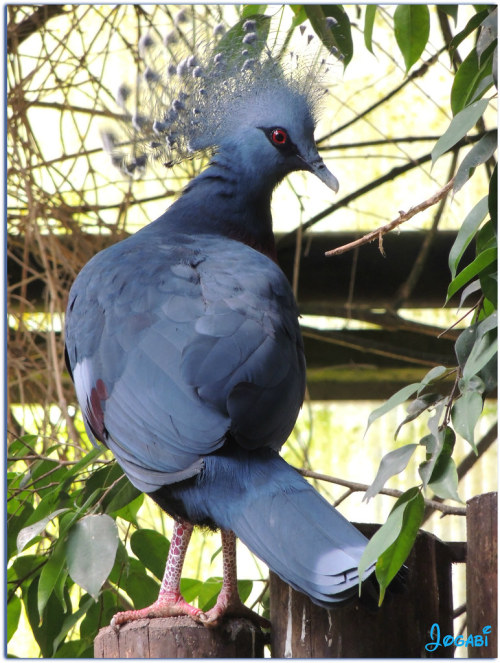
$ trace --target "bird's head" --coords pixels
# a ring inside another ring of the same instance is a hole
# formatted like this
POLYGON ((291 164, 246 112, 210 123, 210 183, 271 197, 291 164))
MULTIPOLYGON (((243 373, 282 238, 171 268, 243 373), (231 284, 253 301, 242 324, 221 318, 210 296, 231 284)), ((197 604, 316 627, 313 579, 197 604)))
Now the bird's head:
MULTIPOLYGON (((175 63, 159 67, 153 39, 144 38, 139 46, 139 53, 146 62, 156 63, 157 68, 147 65, 142 76, 144 94, 136 101, 134 114, 127 110, 127 102, 132 93, 131 88, 121 86, 117 99, 129 114, 135 155, 132 163, 116 150, 116 140, 108 135, 108 146, 117 164, 125 164, 132 170, 144 164, 147 156, 170 164, 201 153, 224 153, 238 163, 252 181, 265 180, 273 187, 289 173, 300 170, 312 172, 331 189, 338 191, 338 181, 325 165, 316 148, 314 132, 320 101, 324 93, 318 59, 298 65, 299 58, 295 53, 285 66, 283 53, 276 55, 268 45, 270 17, 262 15, 242 20, 225 33, 217 26, 213 42, 195 47, 187 56, 181 51, 175 55, 175 63)), ((186 40, 168 34, 165 41, 171 54, 172 44, 184 44, 186 40)))
POLYGON ((223 149, 235 156, 249 177, 256 179, 265 178, 274 185, 291 172, 303 170, 314 174, 333 191, 337 192, 339 187, 338 180, 327 168, 318 152, 314 138, 315 122, 313 111, 309 99, 303 92, 289 87, 285 80, 279 85, 275 84, 267 89, 255 89, 246 97, 232 104, 220 129, 217 143, 219 149, 223 149))

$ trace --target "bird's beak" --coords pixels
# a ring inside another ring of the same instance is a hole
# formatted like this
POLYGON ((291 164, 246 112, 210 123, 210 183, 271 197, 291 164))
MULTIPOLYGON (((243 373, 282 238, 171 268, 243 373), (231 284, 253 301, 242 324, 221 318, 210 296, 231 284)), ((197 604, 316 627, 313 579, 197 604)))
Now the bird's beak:
POLYGON ((316 159, 308 162, 311 170, 322 182, 336 193, 338 192, 339 188, 339 183, 337 179, 328 169, 321 158, 320 159, 319 154, 316 159))
POLYGON ((337 179, 328 169, 315 149, 312 153, 302 158, 306 165, 306 169, 315 174, 322 182, 336 193, 339 191, 339 183, 337 179))

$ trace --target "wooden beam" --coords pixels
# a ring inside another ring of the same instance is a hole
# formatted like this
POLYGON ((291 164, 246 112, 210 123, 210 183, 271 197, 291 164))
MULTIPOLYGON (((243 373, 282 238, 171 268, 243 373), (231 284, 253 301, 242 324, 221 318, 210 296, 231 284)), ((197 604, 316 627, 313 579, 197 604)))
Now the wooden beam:
MULTIPOLYGON (((319 330, 308 327, 303 330, 305 351, 308 371, 307 375, 309 396, 313 400, 362 400, 385 399, 407 384, 421 380, 430 366, 441 365, 454 366, 453 343, 450 339, 439 339, 415 333, 372 329, 368 330, 319 330)), ((43 373, 46 368, 45 357, 48 351, 48 334, 41 332, 32 332, 27 343, 25 334, 22 349, 25 364, 30 366, 32 379, 26 379, 23 385, 24 398, 32 402, 44 402, 44 383, 43 373)), ((9 395, 11 403, 20 402, 21 394, 14 375, 9 382, 9 395)), ((63 384, 68 402, 74 402, 74 391, 69 376, 64 376, 63 384)), ((455 375, 451 375, 439 385, 445 392, 450 389, 455 375)), ((9 329, 8 344, 14 346, 17 338, 15 330, 9 329)), ((61 334, 56 332, 56 343, 63 353, 61 334)))
MULTIPOLYGON (((425 231, 391 233, 384 238, 385 258, 379 253, 376 243, 360 248, 357 256, 353 253, 327 258, 325 251, 354 240, 364 233, 341 232, 337 233, 307 233, 302 242, 299 269, 298 303, 302 314, 348 316, 350 307, 386 308, 408 276, 425 236, 425 231), (354 270, 353 259, 357 261, 354 270)), ((457 234, 451 231, 441 231, 432 245, 427 263, 406 306, 410 308, 439 308, 443 306, 450 277, 448 266, 448 254, 457 234)), ((73 254, 78 257, 74 266, 76 272, 96 253, 116 241, 114 236, 85 233, 57 237, 66 259, 73 254)), ((37 247, 34 242, 28 248, 29 260, 26 296, 36 310, 44 310, 45 286, 42 263, 37 253, 37 247)), ((20 294, 20 284, 24 278, 21 266, 24 260, 25 240, 23 236, 8 236, 7 272, 9 292, 14 298, 20 294)), ((291 283, 294 271, 296 247, 288 244, 280 245, 281 235, 277 235, 278 261, 291 283)), ((58 274, 60 282, 68 282, 68 289, 72 279, 61 264, 58 274)), ((462 260, 470 260, 475 249, 470 246, 462 260)))

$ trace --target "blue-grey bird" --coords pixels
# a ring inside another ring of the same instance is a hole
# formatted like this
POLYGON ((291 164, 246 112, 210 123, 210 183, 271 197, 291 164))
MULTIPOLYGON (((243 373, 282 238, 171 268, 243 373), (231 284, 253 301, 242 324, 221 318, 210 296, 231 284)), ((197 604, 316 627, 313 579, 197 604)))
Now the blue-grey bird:
MULTIPOLYGON (((313 137, 321 90, 316 66, 285 67, 266 44, 267 18, 245 20, 221 37, 219 26, 211 46, 176 62, 160 74, 148 66, 143 76, 148 96, 130 117, 133 154, 127 157, 113 133, 104 134, 114 162, 130 172, 143 165, 147 156, 173 161, 208 150, 213 154, 207 168, 191 181, 164 214, 131 237, 97 254, 82 270, 70 291, 66 319, 66 355, 90 439, 108 446, 134 486, 143 491, 176 520, 165 575, 157 602, 143 610, 118 613, 113 620, 116 625, 142 617, 188 614, 208 625, 216 624, 224 614, 250 615, 238 597, 236 582, 235 536, 286 582, 327 608, 357 593, 357 568, 367 540, 278 454, 295 424, 305 393, 305 362, 296 304, 290 285, 277 263, 270 204, 274 188, 289 172, 307 170, 336 192, 339 184, 320 158, 313 137), (184 556, 194 524, 222 530, 223 586, 215 607, 205 614, 182 599, 179 583, 184 556)), ((121 85, 117 100, 126 108, 131 89, 121 85)), ((146 36, 138 47, 142 56, 153 48, 153 40, 146 36)), ((169 47, 179 37, 173 32, 164 40, 169 47)))

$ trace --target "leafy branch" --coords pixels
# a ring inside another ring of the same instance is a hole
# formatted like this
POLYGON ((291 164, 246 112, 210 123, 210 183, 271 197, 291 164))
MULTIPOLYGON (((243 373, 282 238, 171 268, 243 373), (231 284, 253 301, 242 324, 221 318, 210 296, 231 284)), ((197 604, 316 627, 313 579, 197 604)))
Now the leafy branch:
MULTIPOLYGON (((455 381, 448 395, 439 394, 440 381, 447 370, 444 366, 434 366, 420 382, 405 386, 369 415, 367 430, 379 417, 411 398, 404 421, 396 428, 395 438, 403 425, 423 415, 427 415, 428 434, 416 443, 407 444, 387 453, 382 459, 374 482, 366 489, 365 500, 385 491, 384 485, 389 478, 403 471, 419 449, 425 454, 417 467, 422 483, 407 490, 399 496, 386 522, 369 542, 358 569, 360 576, 375 562, 381 602, 388 586, 409 554, 419 528, 431 511, 422 493, 430 489, 439 500, 449 499, 461 501, 457 491, 459 476, 453 455, 457 433, 469 443, 475 456, 479 455, 475 440, 477 424, 482 414, 485 398, 497 386, 497 233, 497 168, 490 169, 496 145, 496 130, 486 133, 463 159, 455 176, 435 195, 383 227, 351 244, 329 251, 326 255, 335 255, 378 238, 380 243, 383 235, 424 209, 441 200, 451 189, 455 195, 473 175, 478 166, 485 164, 490 176, 488 195, 478 202, 464 220, 449 255, 451 281, 446 294, 446 301, 462 289, 460 305, 472 294, 480 295, 472 310, 471 322, 460 334, 455 343, 455 353, 457 361, 455 381), (459 263, 467 246, 474 241, 476 245, 476 257, 458 273, 459 263)), ((465 29, 451 40, 450 47, 452 53, 469 34, 477 32, 476 44, 463 62, 459 61, 450 96, 450 103, 453 117, 447 130, 438 140, 431 153, 433 162, 460 142, 475 125, 484 126, 484 115, 491 100, 482 98, 496 81, 493 75, 493 61, 496 56, 497 32, 495 16, 497 9, 479 9, 465 29)), ((408 71, 427 43, 428 7, 399 6, 394 15, 397 35, 409 30, 412 38, 398 40, 408 71), (405 23, 397 24, 403 15, 405 23), (418 52, 410 51, 418 45, 418 52)), ((481 450, 488 447, 497 435, 492 428, 481 450)), ((472 465, 469 457, 460 467, 461 475, 472 465)))

